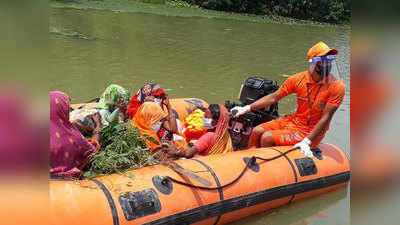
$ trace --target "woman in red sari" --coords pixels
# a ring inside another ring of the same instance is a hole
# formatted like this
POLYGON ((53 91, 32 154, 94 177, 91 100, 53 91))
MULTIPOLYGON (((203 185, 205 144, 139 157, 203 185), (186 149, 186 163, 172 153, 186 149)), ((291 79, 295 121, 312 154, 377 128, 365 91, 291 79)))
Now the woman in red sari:
POLYGON ((141 105, 146 101, 155 102, 161 105, 162 100, 165 98, 166 94, 164 90, 158 85, 154 83, 150 83, 145 85, 141 88, 139 90, 131 99, 130 103, 128 105, 126 112, 127 116, 131 119, 133 118, 141 105))

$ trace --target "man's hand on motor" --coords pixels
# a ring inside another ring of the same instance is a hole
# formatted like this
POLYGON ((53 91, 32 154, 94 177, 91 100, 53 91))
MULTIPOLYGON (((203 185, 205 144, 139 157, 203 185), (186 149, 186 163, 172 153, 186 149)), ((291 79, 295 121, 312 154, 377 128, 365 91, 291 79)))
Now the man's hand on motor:
POLYGON ((230 110, 231 114, 235 117, 238 117, 247 113, 251 111, 251 109, 250 105, 247 105, 243 107, 239 106, 237 106, 233 108, 230 110))
POLYGON ((294 149, 295 148, 297 147, 301 149, 301 151, 305 156, 313 158, 313 154, 310 147, 311 141, 311 140, 306 137, 307 138, 305 138, 300 142, 298 142, 298 143, 294 145, 294 149))

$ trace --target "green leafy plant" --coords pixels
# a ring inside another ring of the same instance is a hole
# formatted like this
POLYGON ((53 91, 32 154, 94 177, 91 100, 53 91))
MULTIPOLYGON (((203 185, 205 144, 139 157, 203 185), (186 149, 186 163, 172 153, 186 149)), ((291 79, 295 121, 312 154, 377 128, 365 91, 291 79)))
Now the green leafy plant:
POLYGON ((158 157, 152 152, 147 149, 149 149, 145 142, 142 138, 139 130, 129 123, 125 124, 119 124, 113 123, 102 130, 102 137, 100 141, 101 148, 99 152, 89 158, 90 160, 83 175, 83 178, 88 178, 101 175, 105 175, 115 173, 123 173, 129 169, 135 169, 160 163, 158 157))
POLYGON ((102 133, 100 141, 100 144, 101 148, 104 148, 111 144, 113 141, 114 137, 116 137, 120 135, 126 131, 127 129, 127 124, 120 124, 116 122, 113 122, 109 124, 109 125, 102 129, 102 133))

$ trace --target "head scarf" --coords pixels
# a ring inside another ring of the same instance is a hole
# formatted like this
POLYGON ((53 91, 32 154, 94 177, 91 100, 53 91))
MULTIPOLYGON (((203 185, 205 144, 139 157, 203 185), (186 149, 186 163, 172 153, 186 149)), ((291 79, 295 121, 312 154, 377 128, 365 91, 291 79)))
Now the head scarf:
POLYGON ((150 96, 165 95, 165 91, 158 85, 154 83, 149 83, 140 88, 138 92, 132 97, 127 109, 127 115, 131 118, 133 118, 141 105, 142 105, 146 97, 150 96))
POLYGON ((167 116, 167 115, 157 103, 153 102, 144 102, 140 107, 135 115, 132 120, 132 124, 140 130, 142 137, 146 142, 151 149, 153 151, 160 147, 160 140, 156 133, 152 128, 153 125, 161 120, 167 116), (159 143, 154 143, 154 141, 150 140, 148 136, 149 136, 159 143))
POLYGON ((208 155, 212 154, 216 154, 225 153, 233 151, 232 143, 230 135, 228 131, 229 119, 229 115, 228 111, 223 105, 219 105, 220 110, 220 114, 216 129, 216 138, 213 145, 211 145, 207 151, 206 151, 208 155))
POLYGON ((54 174, 75 175, 80 173, 75 170, 72 172, 68 172, 72 169, 76 168, 79 170, 84 167, 88 160, 88 156, 98 150, 98 149, 89 142, 69 120, 69 97, 64 93, 57 91, 52 91, 50 94, 50 159, 51 173, 54 174))
POLYGON ((99 112, 101 116, 103 125, 108 125, 108 123, 113 121, 117 121, 119 114, 119 109, 114 107, 117 103, 118 103, 124 106, 127 106, 130 96, 130 92, 124 88, 120 86, 115 84, 110 84, 112 85, 108 86, 101 96, 99 101, 98 108, 100 109, 99 112))
POLYGON ((120 86, 115 84, 112 84, 107 87, 103 93, 100 98, 98 107, 102 109, 107 109, 108 111, 110 106, 113 106, 119 102, 119 103, 123 105, 127 105, 129 101, 130 96, 130 92, 124 88, 120 86))

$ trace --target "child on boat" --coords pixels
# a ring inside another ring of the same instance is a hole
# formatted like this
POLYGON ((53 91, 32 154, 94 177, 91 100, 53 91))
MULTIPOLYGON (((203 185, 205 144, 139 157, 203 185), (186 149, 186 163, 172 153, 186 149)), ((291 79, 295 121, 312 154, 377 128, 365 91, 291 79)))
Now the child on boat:
POLYGON ((206 133, 190 147, 186 149, 182 150, 178 150, 174 144, 170 143, 166 143, 165 146, 167 149, 167 153, 170 157, 175 158, 183 157, 190 158, 196 155, 207 155, 225 153, 233 151, 232 142, 228 130, 229 118, 229 114, 226 108, 222 105, 215 104, 211 104, 205 111, 203 122, 204 128, 206 128, 208 132, 206 133))

